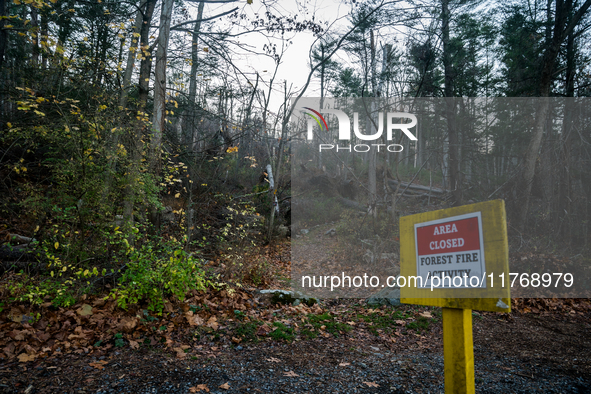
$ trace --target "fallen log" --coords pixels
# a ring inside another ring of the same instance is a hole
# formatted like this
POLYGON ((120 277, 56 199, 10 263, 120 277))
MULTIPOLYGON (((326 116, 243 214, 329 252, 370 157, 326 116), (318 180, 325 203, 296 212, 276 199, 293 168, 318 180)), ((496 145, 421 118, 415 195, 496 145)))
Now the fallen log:
POLYGON ((438 194, 444 194, 445 192, 443 189, 425 186, 420 185, 410 184, 406 182, 399 182, 395 180, 388 180, 388 184, 394 191, 397 188, 399 183, 402 188, 406 188, 410 189, 419 190, 425 192, 433 194, 431 195, 438 194))
POLYGON ((445 197, 440 195, 431 195, 431 196, 427 193, 423 193, 417 194, 415 193, 411 194, 405 193, 401 195, 403 196, 401 197, 420 198, 428 198, 430 197, 436 199, 445 199, 445 197))
POLYGON ((13 246, 9 245, 2 245, 0 248, 0 261, 6 262, 6 261, 29 260, 36 260, 36 254, 31 250, 24 245, 13 246))
POLYGON ((13 271, 14 272, 18 272, 22 271, 30 275, 38 274, 47 271, 47 265, 43 263, 36 261, 4 261, 0 263, 0 276, 7 272, 13 271))
POLYGON ((33 238, 28 237, 17 234, 10 233, 9 235, 8 233, 8 242, 15 244, 27 244, 32 242, 36 242, 37 241, 33 238))
POLYGON ((44 271, 47 269, 47 265, 39 257, 38 253, 28 247, 28 245, 2 245, 0 248, 0 275, 10 271, 23 271, 29 274, 36 274, 44 271))

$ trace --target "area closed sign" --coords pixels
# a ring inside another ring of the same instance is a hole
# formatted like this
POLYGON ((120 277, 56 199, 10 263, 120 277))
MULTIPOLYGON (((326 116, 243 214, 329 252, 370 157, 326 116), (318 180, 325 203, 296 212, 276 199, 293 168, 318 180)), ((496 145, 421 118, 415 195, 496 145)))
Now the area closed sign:
POLYGON ((504 200, 495 200, 406 216, 400 219, 401 277, 416 278, 415 286, 401 287, 401 303, 429 305, 442 307, 445 393, 463 393, 470 394, 475 392, 473 339, 472 334, 472 310, 510 312, 510 287, 498 284, 494 285, 493 279, 500 276, 508 280, 508 242, 504 200))
POLYGON ((486 288, 486 281, 482 279, 486 271, 481 212, 472 213, 421 223, 416 223, 414 227, 416 243, 416 253, 417 275, 422 277, 418 287, 423 288, 431 288, 434 279, 438 288, 486 288))
POLYGON ((408 285, 401 287, 401 302, 406 303, 499 312, 510 312, 510 286, 503 286, 500 280, 493 281, 493 279, 504 278, 504 283, 508 283, 508 242, 504 202, 500 199, 401 217, 400 222, 400 237, 401 253, 400 276, 408 279, 408 285))

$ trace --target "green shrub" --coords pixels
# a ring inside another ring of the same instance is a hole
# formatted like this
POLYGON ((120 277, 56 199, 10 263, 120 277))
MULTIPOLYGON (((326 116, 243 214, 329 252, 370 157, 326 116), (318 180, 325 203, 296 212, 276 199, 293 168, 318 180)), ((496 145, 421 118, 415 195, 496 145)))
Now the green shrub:
POLYGON ((176 245, 171 242, 156 250, 150 242, 137 249, 131 248, 129 260, 117 285, 109 294, 116 299, 117 305, 125 309, 130 305, 143 301, 147 302, 149 311, 161 313, 163 309, 165 296, 174 296, 180 301, 184 300, 186 293, 190 290, 204 290, 210 286, 216 286, 213 282, 207 279, 205 271, 201 268, 201 261, 194 258, 181 249, 173 249, 176 245))

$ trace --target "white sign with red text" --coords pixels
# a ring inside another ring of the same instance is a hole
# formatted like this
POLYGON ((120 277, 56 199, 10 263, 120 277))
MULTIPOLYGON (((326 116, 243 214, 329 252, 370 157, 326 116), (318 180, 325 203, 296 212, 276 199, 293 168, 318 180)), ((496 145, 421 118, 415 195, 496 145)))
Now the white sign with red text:
POLYGON ((417 281, 417 287, 426 288, 434 286, 440 288, 486 288, 486 280, 482 280, 486 271, 485 266, 481 211, 422 223, 418 223, 414 225, 417 260, 417 276, 422 277, 422 281, 417 281))

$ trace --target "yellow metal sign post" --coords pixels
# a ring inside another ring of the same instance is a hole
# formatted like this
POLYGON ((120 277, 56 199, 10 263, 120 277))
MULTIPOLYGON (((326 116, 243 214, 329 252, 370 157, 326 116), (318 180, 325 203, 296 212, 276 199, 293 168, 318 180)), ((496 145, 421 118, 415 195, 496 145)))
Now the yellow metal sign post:
POLYGON ((461 309, 449 308, 443 307, 443 335, 444 359, 445 393, 475 393, 474 366, 473 341, 472 332, 472 309, 461 309))
POLYGON ((495 200, 486 202, 401 217, 400 222, 401 266, 400 274, 407 286, 401 286, 401 303, 436 306, 443 307, 443 331, 445 386, 446 393, 475 393, 472 327, 472 310, 510 312, 510 297, 508 271, 508 244, 504 200, 495 200))

